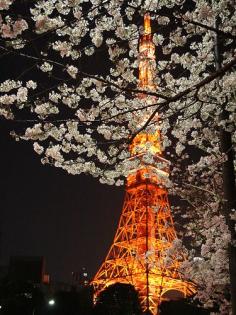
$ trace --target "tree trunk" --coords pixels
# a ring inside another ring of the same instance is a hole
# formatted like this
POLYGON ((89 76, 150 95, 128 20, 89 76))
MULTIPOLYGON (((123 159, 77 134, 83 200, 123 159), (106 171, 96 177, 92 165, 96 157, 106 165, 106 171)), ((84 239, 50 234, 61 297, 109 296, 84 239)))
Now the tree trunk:
MULTIPOLYGON (((231 236, 231 242, 229 245, 229 269, 230 287, 232 310, 232 315, 236 315, 236 249, 235 245, 236 243, 236 239, 235 222, 230 218, 230 214, 232 209, 236 209, 236 187, 235 183, 234 162, 234 151, 232 145, 232 136, 230 132, 226 131, 224 127, 221 127, 220 134, 220 144, 221 152, 226 155, 226 160, 223 164, 223 194, 224 200, 223 207, 223 211, 231 236)), ((215 58, 216 70, 220 69, 222 65, 222 53, 221 49, 224 44, 223 38, 219 38, 219 34, 216 35, 215 54, 215 58)), ((226 105, 226 101, 223 105, 220 121, 227 121, 229 117, 229 112, 225 109, 226 105)), ((216 28, 218 28, 221 19, 217 18, 216 21, 216 28)))
POLYGON ((221 137, 220 141, 221 147, 222 152, 227 155, 227 161, 224 162, 223 167, 223 182, 224 206, 224 212, 231 236, 231 244, 229 244, 229 265, 230 287, 231 295, 232 311, 233 315, 236 315, 236 249, 235 245, 236 239, 235 227, 235 222, 230 219, 230 214, 231 210, 236 208, 236 191, 235 186, 234 163, 234 156, 232 147, 231 134, 222 128, 221 133, 221 137))
MULTIPOLYGON (((223 185, 224 207, 224 212, 226 217, 226 221, 230 231, 231 235, 231 244, 229 244, 229 264, 230 286, 231 296, 232 310, 232 314, 236 315, 236 249, 235 245, 236 239, 235 225, 235 221, 230 219, 230 213, 232 209, 236 209, 236 189, 235 185, 234 162, 234 151, 233 153, 231 134, 222 128, 221 133, 220 143, 222 152, 227 155, 227 159, 223 165, 223 185)), ((225 109, 222 114, 228 114, 228 112, 224 113, 225 109)))

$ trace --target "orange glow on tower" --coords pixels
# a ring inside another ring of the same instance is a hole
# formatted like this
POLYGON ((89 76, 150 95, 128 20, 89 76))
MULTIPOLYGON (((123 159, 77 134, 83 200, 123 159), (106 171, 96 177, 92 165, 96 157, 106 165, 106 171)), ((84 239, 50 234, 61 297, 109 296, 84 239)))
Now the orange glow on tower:
MULTIPOLYGON (((162 155, 160 133, 158 129, 153 134, 143 131, 134 138, 130 146, 130 160, 137 160, 139 163, 137 168, 130 171, 127 177, 126 192, 122 213, 113 243, 103 263, 92 281, 95 293, 95 298, 107 287, 116 283, 123 283, 132 284, 138 292, 143 311, 148 311, 153 315, 157 314, 159 304, 164 300, 176 299, 190 296, 195 292, 195 288, 191 283, 184 281, 179 272, 179 268, 185 256, 181 252, 168 254, 177 237, 171 213, 165 182, 169 174, 169 162, 162 155), (152 160, 146 159, 152 155, 152 160)), ((144 32, 140 39, 139 52, 139 89, 155 90, 154 80, 155 62, 155 47, 152 41, 150 18, 149 14, 145 14, 144 21, 144 32)), ((145 95, 140 95, 140 99, 146 100, 145 95)))

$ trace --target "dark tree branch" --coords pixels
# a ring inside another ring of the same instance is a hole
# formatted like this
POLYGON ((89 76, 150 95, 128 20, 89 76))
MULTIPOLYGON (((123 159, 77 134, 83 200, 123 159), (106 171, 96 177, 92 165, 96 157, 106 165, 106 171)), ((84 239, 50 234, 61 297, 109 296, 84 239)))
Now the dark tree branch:
MULTIPOLYGON (((91 74, 78 70, 78 74, 83 75, 81 76, 93 79, 94 79, 103 83, 106 85, 111 86, 121 91, 132 93, 135 93, 147 95, 158 97, 164 99, 169 99, 165 95, 150 91, 146 90, 135 89, 123 87, 111 81, 105 79, 99 76, 91 74)), ((12 50, 8 48, 1 46, 0 45, 0 49, 6 52, 23 57, 37 61, 42 62, 47 62, 65 69, 68 67, 66 65, 60 62, 56 61, 46 58, 42 58, 26 54, 22 52, 12 50)))
POLYGON ((225 38, 231 39, 235 41, 236 40, 236 36, 228 32, 223 31, 214 27, 207 25, 197 21, 191 20, 188 19, 183 16, 180 17, 182 18, 174 17, 178 20, 180 20, 180 19, 187 23, 197 26, 198 26, 205 29, 213 32, 225 38))
POLYGON ((215 79, 222 76, 223 75, 228 71, 235 65, 236 65, 236 56, 234 56, 234 57, 231 61, 227 63, 218 70, 207 77, 198 83, 188 88, 172 97, 170 97, 165 101, 159 104, 158 108, 156 108, 145 123, 133 136, 131 140, 132 141, 135 136, 140 132, 146 128, 155 116, 157 114, 158 110, 166 108, 170 103, 180 100, 182 97, 186 96, 192 92, 197 91, 202 87, 207 84, 211 82, 215 79))

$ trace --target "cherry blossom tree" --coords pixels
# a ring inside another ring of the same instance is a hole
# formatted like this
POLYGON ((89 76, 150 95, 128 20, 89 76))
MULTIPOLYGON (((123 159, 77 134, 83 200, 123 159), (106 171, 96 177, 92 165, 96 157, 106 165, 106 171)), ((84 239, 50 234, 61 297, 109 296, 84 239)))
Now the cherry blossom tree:
MULTIPOLYGON (((11 68, 0 85, 0 115, 16 123, 13 135, 17 140, 30 140, 34 149, 41 157, 41 161, 61 168, 72 174, 87 173, 99 178, 101 183, 121 185, 130 168, 137 166, 129 158, 129 144, 140 131, 151 133, 161 130, 163 146, 166 155, 171 155, 170 160, 174 161, 170 191, 182 197, 188 204, 187 212, 181 215, 188 217, 189 232, 195 240, 195 246, 201 249, 201 259, 193 259, 189 268, 198 281, 205 281, 206 289, 198 291, 198 296, 203 303, 208 303, 207 297, 213 304, 217 298, 222 305, 219 312, 226 314, 227 301, 225 292, 230 281, 233 314, 236 314, 236 276, 235 196, 234 155, 236 136, 235 132, 236 82, 235 68, 236 62, 236 37, 234 0, 169 1, 135 0, 72 0, 26 1, 0 0, 0 49, 2 60, 12 58, 19 60, 19 72, 11 68), (141 89, 138 84, 138 43, 142 28, 142 18, 145 12, 150 12, 153 28, 153 41, 156 46, 157 65, 150 61, 155 72, 154 81, 156 90, 141 89), (229 270, 226 263, 219 264, 221 260, 229 263, 229 270), (139 98, 141 93, 147 98, 139 98)), ((146 153, 146 160, 152 163, 152 154, 146 153)))

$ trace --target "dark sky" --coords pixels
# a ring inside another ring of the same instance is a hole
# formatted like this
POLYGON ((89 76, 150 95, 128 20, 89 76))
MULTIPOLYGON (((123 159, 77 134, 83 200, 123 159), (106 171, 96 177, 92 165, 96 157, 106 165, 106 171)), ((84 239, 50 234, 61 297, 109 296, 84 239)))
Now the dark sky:
POLYGON ((10 255, 41 255, 46 257, 46 268, 53 279, 69 281, 71 272, 80 270, 84 265, 91 276, 96 272, 103 260, 112 242, 122 207, 124 192, 124 187, 107 186, 99 184, 97 180, 85 175, 70 175, 60 169, 41 164, 40 157, 34 152, 30 143, 22 141, 17 143, 8 134, 6 128, 8 124, 1 121, 0 128, 0 163, 1 219, 1 226, 0 259, 2 264, 7 264, 10 255))
MULTIPOLYGON (((99 184, 98 180, 88 176, 82 175, 77 176, 71 175, 60 169, 41 164, 40 158, 33 150, 32 145, 28 142, 16 142, 9 135, 7 131, 15 123, 3 121, 0 117, 0 187, 1 197, 0 230, 1 234, 0 245, 0 264, 7 263, 10 255, 40 255, 45 256, 47 270, 53 279, 69 280, 72 271, 78 271, 85 266, 89 274, 93 276, 104 259, 113 239, 122 207, 124 195, 124 187, 108 186, 99 184)), ((2 58, 0 78, 1 82, 7 79, 36 80, 41 90, 55 84, 54 79, 45 77, 36 67, 32 68, 34 61, 13 55, 7 55, 2 58)), ((83 65, 86 71, 94 71, 100 65, 104 72, 107 66, 104 57, 104 51, 103 50, 93 57, 88 64, 83 65)), ((47 43, 47 39, 42 38, 26 47, 26 53, 34 55, 47 43)), ((25 116, 18 116, 18 120, 25 116)))
MULTIPOLYGON (((97 180, 85 175, 76 176, 70 175, 59 169, 41 164, 39 156, 34 152, 31 144, 23 141, 17 142, 10 137, 7 131, 13 124, 0 119, 0 176, 1 208, 0 217, 1 221, 0 230, 1 234, 0 245, 0 262, 6 264, 10 255, 45 255, 47 270, 53 279, 69 280, 71 272, 79 270, 85 266, 92 277, 103 261, 112 242, 121 212, 124 195, 124 187, 107 186, 99 184, 97 180)), ((26 80, 36 80, 42 90, 51 81, 38 73, 37 68, 32 68, 34 61, 7 54, 2 60, 1 66, 0 81, 10 78, 26 80)), ((104 57, 104 50, 100 50, 85 66, 85 71, 93 73, 94 69, 102 71, 109 70, 109 65, 104 57)), ((31 45, 26 47, 27 54, 35 54, 42 44, 47 43, 47 38, 33 41, 31 45)))

